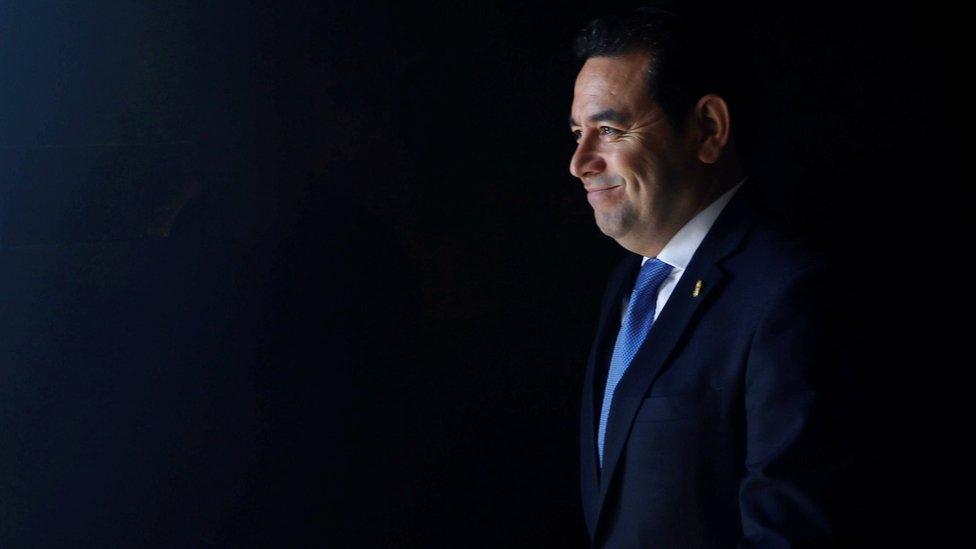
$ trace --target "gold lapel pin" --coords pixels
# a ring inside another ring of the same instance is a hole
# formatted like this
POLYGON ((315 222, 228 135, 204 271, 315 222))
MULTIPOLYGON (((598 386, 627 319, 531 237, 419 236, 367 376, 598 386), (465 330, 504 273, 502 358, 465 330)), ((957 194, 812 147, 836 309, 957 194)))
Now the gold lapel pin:
POLYGON ((692 297, 698 297, 700 293, 703 283, 704 282, 700 279, 696 281, 695 286, 692 292, 692 297))

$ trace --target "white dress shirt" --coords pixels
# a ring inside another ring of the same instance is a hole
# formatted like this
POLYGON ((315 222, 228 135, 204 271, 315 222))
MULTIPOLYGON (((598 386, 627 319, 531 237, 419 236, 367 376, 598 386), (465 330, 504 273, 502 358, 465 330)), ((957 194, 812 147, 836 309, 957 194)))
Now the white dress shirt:
MULTIPOLYGON (((658 291, 654 316, 656 320, 699 246, 704 239, 716 219, 734 194, 748 178, 747 175, 733 187, 718 198, 691 219, 673 236, 659 253, 657 258, 673 267, 672 271, 661 285, 658 291)), ((626 313, 630 292, 626 292, 624 296, 621 311, 621 324, 626 313)), ((641 266, 651 258, 645 256, 642 261, 641 266)))

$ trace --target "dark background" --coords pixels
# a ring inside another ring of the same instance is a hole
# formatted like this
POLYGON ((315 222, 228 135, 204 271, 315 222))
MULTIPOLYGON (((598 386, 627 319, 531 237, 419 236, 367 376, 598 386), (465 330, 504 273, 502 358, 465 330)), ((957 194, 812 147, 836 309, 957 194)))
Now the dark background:
MULTIPOLYGON (((0 2, 0 544, 5 546, 319 544, 328 546, 583 547, 587 541, 578 501, 577 440, 579 390, 604 284, 622 249, 597 230, 580 184, 567 173, 574 143, 566 125, 577 64, 570 51, 576 29, 613 6, 562 3, 555 9, 520 3, 398 5, 229 2, 5 2, 0 2)), ((865 402, 873 436, 864 475, 864 536, 877 541, 900 538, 920 505, 916 460, 924 435, 905 403, 920 334, 904 316, 912 288, 896 277, 923 243, 922 228, 938 215, 922 199, 947 185, 950 142, 937 112, 950 97, 941 80, 952 35, 929 12, 758 1, 750 4, 762 108, 755 174, 774 209, 842 255, 866 286, 862 325, 870 347, 865 402)))

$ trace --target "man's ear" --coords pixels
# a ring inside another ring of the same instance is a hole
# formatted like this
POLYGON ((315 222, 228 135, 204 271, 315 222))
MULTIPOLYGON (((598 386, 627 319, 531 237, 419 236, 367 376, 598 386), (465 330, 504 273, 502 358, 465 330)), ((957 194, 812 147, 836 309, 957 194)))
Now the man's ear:
POLYGON ((713 164, 718 161, 730 138, 730 115, 727 103, 722 97, 715 94, 706 94, 700 98, 693 112, 692 121, 696 128, 698 137, 697 148, 697 156, 700 161, 707 164, 713 164))

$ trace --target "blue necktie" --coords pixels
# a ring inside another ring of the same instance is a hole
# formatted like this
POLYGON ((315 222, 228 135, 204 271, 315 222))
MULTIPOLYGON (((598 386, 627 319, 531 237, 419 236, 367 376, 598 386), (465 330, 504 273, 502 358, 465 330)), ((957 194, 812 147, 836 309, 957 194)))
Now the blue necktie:
POLYGON ((651 258, 645 262, 639 273, 627 307, 627 311, 618 334, 611 359, 600 418, 598 437, 599 460, 602 469, 606 426, 610 411, 614 390, 630 364, 650 330, 654 320, 658 289, 671 272, 672 266, 656 258, 651 258))

